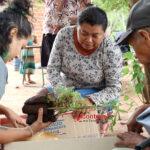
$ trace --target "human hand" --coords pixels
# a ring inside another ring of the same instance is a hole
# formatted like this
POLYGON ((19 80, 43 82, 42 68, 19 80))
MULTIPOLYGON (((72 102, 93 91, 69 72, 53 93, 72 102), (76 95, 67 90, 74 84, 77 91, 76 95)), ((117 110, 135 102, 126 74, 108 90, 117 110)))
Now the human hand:
POLYGON ((52 29, 53 27, 53 34, 57 34, 58 32, 62 27, 63 26, 57 25, 53 25, 52 29))
POLYGON ((115 143, 115 146, 118 147, 122 147, 135 148, 136 145, 140 143, 147 138, 137 133, 131 132, 124 132, 126 133, 121 133, 116 136, 119 138, 119 141, 115 143))
POLYGON ((11 109, 7 108, 6 115, 5 113, 6 116, 11 122, 14 127, 18 127, 19 125, 23 126, 27 126, 26 121, 18 115, 13 111, 11 109))
POLYGON ((45 123, 43 121, 43 108, 40 108, 38 112, 38 117, 36 121, 31 125, 31 130, 32 128, 33 134, 34 134, 47 127, 52 123, 50 121, 45 123))
POLYGON ((136 119, 138 115, 142 113, 143 111, 149 107, 149 105, 143 105, 139 107, 138 107, 128 121, 127 124, 128 131, 130 131, 139 133, 143 132, 142 128, 142 124, 141 126, 139 123, 137 123, 136 119))
POLYGON ((27 118, 26 122, 27 124, 31 124, 37 120, 38 116, 38 110, 41 108, 43 108, 43 121, 45 122, 52 121, 50 122, 55 122, 57 119, 56 113, 54 109, 49 109, 53 107, 54 107, 54 103, 52 102, 56 99, 55 98, 53 94, 45 95, 41 94, 43 95, 37 94, 39 95, 36 95, 32 97, 25 101, 25 103, 22 109, 23 113, 27 114, 28 115, 27 118), (48 99, 52 101, 48 101, 47 102, 47 98, 50 98, 48 99))

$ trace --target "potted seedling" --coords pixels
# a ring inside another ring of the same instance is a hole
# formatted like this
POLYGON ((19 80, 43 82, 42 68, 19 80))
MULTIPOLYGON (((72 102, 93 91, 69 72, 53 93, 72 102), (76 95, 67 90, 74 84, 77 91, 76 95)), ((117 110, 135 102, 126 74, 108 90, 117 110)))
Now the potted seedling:
POLYGON ((59 114, 60 114, 71 111, 77 111, 77 110, 93 108, 95 109, 95 105, 91 106, 87 106, 87 105, 84 100, 78 92, 74 91, 74 89, 70 87, 69 88, 63 87, 57 87, 54 93, 50 93, 43 96, 43 95, 41 96, 37 95, 28 99, 25 103, 22 109, 25 114, 28 114, 27 119, 27 123, 30 124, 31 124, 37 119, 38 109, 42 107, 44 111, 43 117, 43 121, 45 122, 50 121, 54 122, 59 114))
POLYGON ((43 117, 43 121, 45 122, 49 121, 54 122, 57 120, 57 116, 58 116, 67 112, 79 111, 84 110, 90 109, 91 110, 97 110, 98 114, 98 116, 97 123, 102 124, 104 124, 108 122, 109 120, 111 123, 111 129, 112 131, 114 126, 115 126, 117 119, 119 107, 118 108, 119 104, 118 101, 115 100, 107 103, 102 103, 102 104, 98 106, 94 105, 94 104, 89 106, 84 99, 84 98, 81 97, 80 93, 76 92, 72 87, 57 87, 54 93, 51 93, 44 95, 41 96, 37 95, 28 99, 25 103, 22 110, 23 110, 24 113, 27 114, 27 124, 32 124, 37 119, 38 109, 42 107, 44 111, 43 117), (108 114, 108 109, 114 110, 114 115, 111 114, 113 113, 108 114))

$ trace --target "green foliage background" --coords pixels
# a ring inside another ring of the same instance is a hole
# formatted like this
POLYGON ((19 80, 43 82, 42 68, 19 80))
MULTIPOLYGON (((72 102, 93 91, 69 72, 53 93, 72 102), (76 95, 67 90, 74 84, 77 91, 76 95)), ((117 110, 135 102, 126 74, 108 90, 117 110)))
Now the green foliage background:
POLYGON ((126 23, 129 11, 129 0, 93 0, 94 5, 95 4, 107 12, 107 14, 109 21, 109 26, 111 29, 111 33, 114 34, 115 32, 125 30, 126 23))
POLYGON ((129 4, 129 0, 93 0, 93 4, 94 3, 99 6, 103 8, 108 11, 116 10, 127 9, 128 9, 129 4))

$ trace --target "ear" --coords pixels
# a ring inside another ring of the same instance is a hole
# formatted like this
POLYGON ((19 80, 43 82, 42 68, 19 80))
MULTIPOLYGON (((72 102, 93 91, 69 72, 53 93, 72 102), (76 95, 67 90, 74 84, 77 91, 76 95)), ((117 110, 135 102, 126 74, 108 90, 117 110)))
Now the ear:
POLYGON ((12 37, 17 36, 18 30, 17 28, 12 28, 10 32, 10 37, 12 37))
POLYGON ((140 37, 144 38, 144 40, 148 41, 146 40, 150 41, 150 35, 148 31, 141 29, 136 32, 140 35, 140 37))

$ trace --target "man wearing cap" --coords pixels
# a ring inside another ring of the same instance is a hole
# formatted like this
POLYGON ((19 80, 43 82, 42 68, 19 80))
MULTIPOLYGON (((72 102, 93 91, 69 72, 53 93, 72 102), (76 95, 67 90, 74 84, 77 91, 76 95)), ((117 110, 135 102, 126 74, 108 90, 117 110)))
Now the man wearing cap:
MULTIPOLYGON (((141 0, 135 4, 131 10, 128 19, 126 32, 121 35, 120 39, 118 39, 117 43, 120 44, 122 44, 127 43, 131 45, 135 51, 136 55, 136 56, 140 62, 141 63, 145 66, 150 66, 150 0, 141 0)), ((116 146, 121 147, 128 147, 133 148, 137 145, 141 143, 145 140, 147 139, 147 138, 139 134, 142 132, 142 126, 136 122, 136 119, 139 114, 140 114, 150 106, 145 104, 137 109, 129 121, 127 125, 128 127, 128 132, 124 133, 118 134, 118 138, 120 139, 116 144, 116 146)), ((150 149, 150 147, 147 149, 146 150, 150 149)), ((150 144, 150 139, 149 142, 150 144)))

